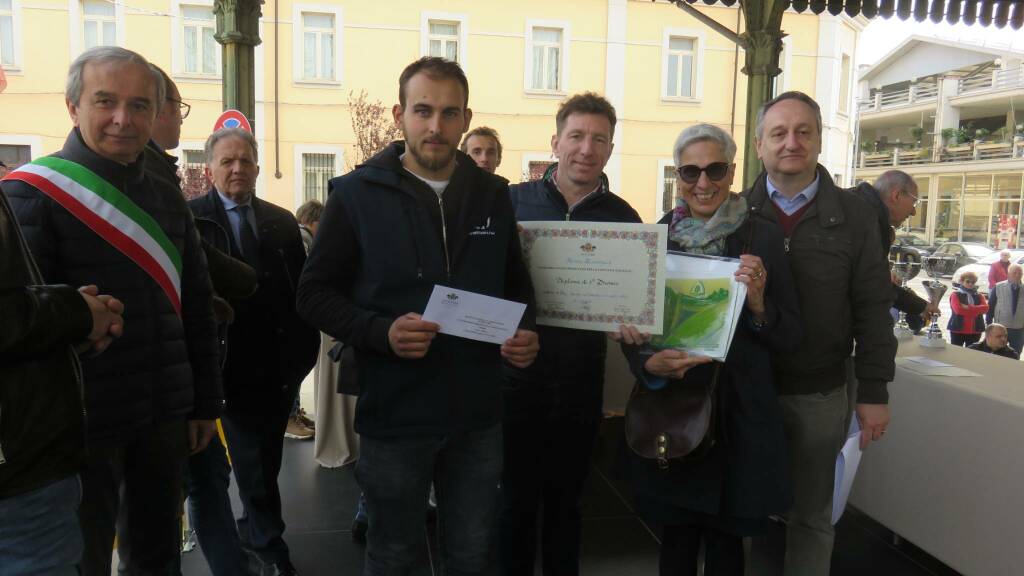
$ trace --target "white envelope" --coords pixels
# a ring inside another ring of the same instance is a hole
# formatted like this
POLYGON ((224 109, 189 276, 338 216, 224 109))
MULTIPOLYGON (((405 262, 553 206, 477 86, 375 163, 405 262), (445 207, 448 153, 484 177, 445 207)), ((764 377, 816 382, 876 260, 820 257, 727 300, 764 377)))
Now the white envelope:
POLYGON ((514 335, 526 308, 524 304, 439 285, 435 286, 421 319, 439 324, 441 333, 476 340, 498 344, 502 344, 514 335))

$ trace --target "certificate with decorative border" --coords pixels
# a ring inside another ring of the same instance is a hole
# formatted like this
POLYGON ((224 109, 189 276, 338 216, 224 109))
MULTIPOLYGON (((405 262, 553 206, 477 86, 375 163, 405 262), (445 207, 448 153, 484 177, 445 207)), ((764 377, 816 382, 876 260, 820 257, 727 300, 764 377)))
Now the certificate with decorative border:
POLYGON ((538 324, 596 331, 617 331, 620 325, 629 324, 644 332, 658 335, 662 332, 667 230, 666 225, 588 222, 535 221, 521 223, 521 242, 525 261, 530 271, 536 295, 536 319, 538 324))

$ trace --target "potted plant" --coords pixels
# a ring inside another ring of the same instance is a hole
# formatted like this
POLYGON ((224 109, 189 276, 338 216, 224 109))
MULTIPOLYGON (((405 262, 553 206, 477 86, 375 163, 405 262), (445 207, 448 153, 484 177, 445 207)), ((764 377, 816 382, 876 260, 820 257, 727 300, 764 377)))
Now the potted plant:
POLYGON ((978 128, 980 129, 975 130, 975 143, 978 144, 982 143, 985 139, 990 133, 989 129, 982 128, 978 128))
POLYGON ((955 144, 954 138, 955 138, 957 134, 957 130, 953 128, 945 128, 939 131, 945 145, 950 145, 955 144))
POLYGON ((958 128, 956 131, 956 144, 958 145, 968 143, 972 142, 971 141, 967 128, 958 128))
POLYGON ((1008 140, 1009 131, 1006 126, 1002 126, 993 132, 994 142, 1001 143, 1006 143, 1008 140))
POLYGON ((921 146, 921 142, 925 129, 922 127, 912 127, 910 130, 911 135, 916 142, 919 149, 921 146))

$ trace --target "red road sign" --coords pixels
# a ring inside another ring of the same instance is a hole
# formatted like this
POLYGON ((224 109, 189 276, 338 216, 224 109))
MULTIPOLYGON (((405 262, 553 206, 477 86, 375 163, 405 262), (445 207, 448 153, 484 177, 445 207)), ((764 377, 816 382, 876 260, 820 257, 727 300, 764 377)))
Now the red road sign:
POLYGON ((229 109, 222 113, 217 120, 214 126, 213 131, 215 132, 223 128, 239 128, 252 133, 251 125, 243 113, 234 109, 229 109))

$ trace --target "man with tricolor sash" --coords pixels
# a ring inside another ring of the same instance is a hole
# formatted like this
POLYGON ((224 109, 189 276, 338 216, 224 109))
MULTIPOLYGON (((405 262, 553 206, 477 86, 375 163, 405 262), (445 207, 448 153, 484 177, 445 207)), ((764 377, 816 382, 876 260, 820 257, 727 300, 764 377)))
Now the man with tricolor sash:
POLYGON ((126 567, 129 574, 170 574, 179 550, 178 519, 184 459, 208 445, 223 403, 210 281, 194 222, 177 187, 146 172, 143 152, 166 90, 162 79, 141 55, 116 47, 96 47, 85 52, 72 63, 67 79, 66 102, 74 126, 61 151, 23 166, 9 174, 2 184, 43 277, 49 282, 73 285, 97 285, 124 303, 124 332, 102 356, 82 359, 88 454, 81 476, 83 493, 79 516, 85 546, 80 569, 85 576, 109 575, 117 514, 124 514, 123 539, 132 552, 126 567))

